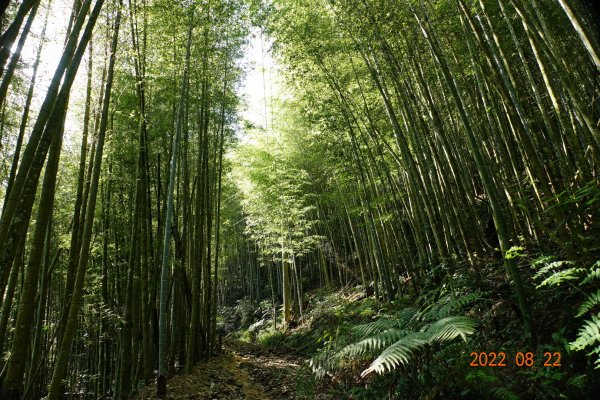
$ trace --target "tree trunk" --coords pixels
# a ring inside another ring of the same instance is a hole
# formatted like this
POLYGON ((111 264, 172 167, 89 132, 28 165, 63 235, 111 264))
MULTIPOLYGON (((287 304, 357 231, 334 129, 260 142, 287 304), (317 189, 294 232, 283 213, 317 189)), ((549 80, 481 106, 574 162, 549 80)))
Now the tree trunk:
POLYGON ((169 269, 170 259, 171 223, 173 216, 174 194, 174 185, 177 166, 179 139, 181 135, 185 93, 187 84, 193 26, 192 22, 193 18, 193 10, 192 8, 188 31, 185 62, 181 85, 181 91, 177 115, 176 132, 172 147, 170 166, 169 185, 167 196, 167 208, 165 222, 162 256, 160 295, 159 324, 159 367, 157 381, 157 396, 164 397, 167 391, 166 384, 167 375, 166 366, 167 338, 167 329, 166 325, 167 317, 167 300, 169 285, 170 267, 169 269))
MULTIPOLYGON (((69 310, 67 323, 63 335, 62 345, 59 351, 48 391, 48 400, 55 400, 63 396, 62 390, 63 380, 66 374, 71 344, 74 338, 85 278, 91 242, 91 237, 94 218, 99 179, 106 132, 109 114, 110 99, 114 73, 114 69, 121 16, 121 7, 117 7, 117 12, 111 45, 110 58, 101 118, 94 162, 94 167, 84 226, 84 231, 77 271, 77 276, 69 310)), ((103 0, 98 0, 96 7, 100 11, 103 0)))

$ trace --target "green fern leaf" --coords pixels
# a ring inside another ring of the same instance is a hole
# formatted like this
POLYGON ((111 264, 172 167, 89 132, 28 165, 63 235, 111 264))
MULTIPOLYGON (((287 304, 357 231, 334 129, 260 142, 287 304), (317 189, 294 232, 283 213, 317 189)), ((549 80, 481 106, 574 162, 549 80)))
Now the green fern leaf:
POLYGON ((595 293, 593 293, 587 297, 586 301, 580 306, 577 314, 576 317, 579 317, 585 314, 591 310, 596 306, 600 304, 600 289, 595 293))
MULTIPOLYGON (((600 313, 595 315, 594 315, 588 320, 584 321, 583 325, 580 330, 578 334, 577 338, 574 342, 570 343, 570 348, 573 350, 582 350, 597 343, 600 343, 600 313)), ((599 351, 600 344, 594 349, 599 351)))
POLYGON ((430 342, 443 342, 450 341, 460 336, 465 342, 467 335, 473 334, 477 325, 477 322, 471 318, 462 316, 452 316, 441 319, 429 326, 425 332, 430 342))
POLYGON ((600 260, 593 265, 591 270, 586 277, 582 282, 582 284, 587 284, 595 280, 600 280, 600 260))
POLYGON ((494 397, 500 400, 518 400, 521 398, 509 390, 503 387, 496 387, 491 389, 492 394, 493 393, 494 397))
POLYGON ((580 375, 578 375, 571 379, 567 382, 567 385, 578 389, 582 389, 585 388, 586 382, 588 378, 588 376, 584 374, 580 375))
POLYGON ((546 265, 551 262, 554 261, 554 256, 547 256, 543 255, 545 256, 541 256, 531 262, 531 266, 534 267, 536 267, 540 265, 546 265))
POLYGON ((338 364, 339 360, 334 352, 329 350, 325 350, 311 358, 308 363, 314 373, 320 378, 326 375, 330 371, 338 364))
POLYGON ((368 352, 376 350, 379 350, 392 344, 411 333, 411 331, 393 329, 389 329, 379 334, 362 340, 357 343, 351 344, 343 348, 337 355, 340 357, 350 357, 350 358, 363 355, 368 352))
POLYGON ((449 297, 449 302, 439 309, 436 316, 438 319, 443 318, 447 316, 451 313, 457 310, 461 310, 465 308, 472 303, 480 299, 481 299, 481 293, 475 292, 456 298, 449 297))
POLYGON ((380 318, 377 320, 369 323, 358 325, 352 329, 359 337, 365 337, 391 329, 400 329, 409 325, 418 313, 418 309, 408 307, 390 317, 386 318, 380 318))
POLYGON ((564 282, 576 280, 580 279, 579 273, 586 271, 582 268, 572 267, 574 268, 568 268, 564 270, 556 272, 550 276, 540 283, 537 287, 538 288, 549 285, 550 286, 558 286, 564 282))
POLYGON ((409 326, 417 317, 419 312, 420 311, 415 308, 411 307, 406 307, 399 312, 398 315, 399 322, 401 326, 409 326))
POLYGON ((559 260, 561 261, 555 261, 547 263, 544 267, 540 268, 534 276, 534 279, 538 279, 547 274, 551 272, 554 273, 559 272, 559 271, 563 266, 567 265, 571 265, 575 264, 571 261, 559 260))
POLYGON ((480 384, 478 385, 484 384, 490 386, 498 381, 498 379, 495 375, 491 375, 490 373, 485 370, 481 369, 475 369, 468 372, 465 378, 465 381, 472 384, 480 384))
POLYGON ((404 337, 389 347, 380 354, 366 370, 361 373, 363 377, 372 372, 376 372, 380 374, 394 369, 401 364, 407 364, 415 351, 427 344, 427 341, 422 332, 415 332, 404 337))
POLYGON ((360 337, 365 337, 385 331, 391 329, 395 329, 400 327, 397 319, 393 318, 380 318, 375 321, 368 323, 355 326, 353 329, 356 335, 360 337))

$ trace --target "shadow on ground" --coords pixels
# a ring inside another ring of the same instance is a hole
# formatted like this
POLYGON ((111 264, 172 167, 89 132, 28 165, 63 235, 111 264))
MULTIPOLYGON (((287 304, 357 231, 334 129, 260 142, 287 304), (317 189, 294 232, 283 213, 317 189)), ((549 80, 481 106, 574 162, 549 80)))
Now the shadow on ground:
MULTIPOLYGON (((281 400, 294 398, 296 370, 302 364, 303 360, 293 355, 281 353, 275 350, 268 350, 258 345, 232 340, 226 340, 223 354, 218 355, 203 363, 197 365, 191 374, 184 374, 173 377, 168 381, 168 395, 164 399, 173 400, 238 399, 261 400, 281 400)), ((156 395, 156 385, 154 384, 143 389, 135 398, 139 400, 159 399, 156 395)))

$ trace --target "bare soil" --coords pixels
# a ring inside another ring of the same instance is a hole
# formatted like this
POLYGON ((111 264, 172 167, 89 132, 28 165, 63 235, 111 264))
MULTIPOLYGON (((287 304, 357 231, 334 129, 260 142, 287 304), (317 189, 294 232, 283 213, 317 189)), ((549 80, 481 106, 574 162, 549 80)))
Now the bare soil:
MULTIPOLYGON (((275 400, 294 399, 296 370, 304 360, 287 352, 283 349, 277 350, 266 349, 258 345, 227 339, 225 343, 223 354, 219 354, 196 366, 192 373, 179 375, 170 378, 167 383, 167 396, 163 399, 174 400, 203 400, 224 399, 275 400)), ((141 391, 135 398, 139 400, 158 399, 156 392, 156 384, 152 384, 141 391)))

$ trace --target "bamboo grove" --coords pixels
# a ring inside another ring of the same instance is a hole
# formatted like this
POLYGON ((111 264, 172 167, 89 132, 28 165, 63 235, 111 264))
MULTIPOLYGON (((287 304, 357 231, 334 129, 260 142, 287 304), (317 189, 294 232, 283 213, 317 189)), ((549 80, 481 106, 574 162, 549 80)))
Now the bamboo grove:
POLYGON ((224 276, 221 281, 227 302, 244 295, 256 300, 266 298, 284 306, 284 323, 302 316, 304 287, 345 287, 358 283, 387 303, 404 296, 417 298, 424 287, 473 287, 483 291, 504 287, 499 295, 513 300, 530 346, 537 345, 536 318, 539 296, 533 290, 534 270, 522 264, 523 251, 533 254, 553 254, 573 260, 597 259, 599 75, 597 29, 584 7, 577 2, 524 0, 403 2, 306 0, 268 2, 255 17, 274 40, 273 52, 281 64, 285 90, 294 94, 293 98, 280 97, 273 111, 251 145, 241 144, 234 153, 231 181, 241 206, 225 223, 228 236, 224 276), (503 263, 505 272, 489 268, 503 263))
POLYGON ((3 3, 0 45, 0 198, 0 297, 1 399, 126 398, 156 379, 159 393, 165 395, 167 377, 186 371, 219 350, 218 307, 245 298, 270 301, 275 322, 281 310, 283 327, 303 317, 305 290, 359 285, 387 304, 403 296, 418 297, 423 287, 467 284, 481 291, 500 286, 515 305, 531 347, 538 343, 533 272, 518 262, 521 252, 556 254, 571 260, 587 260, 598 255, 598 199, 600 51, 595 25, 580 2, 565 0, 274 0, 265 2, 234 0, 26 0, 3 3), (243 53, 253 25, 273 39, 272 53, 281 67, 282 88, 288 94, 272 100, 263 127, 241 122, 239 86, 244 74, 243 53), (52 63, 42 55, 51 42, 56 50, 52 63), (66 21, 62 32, 51 26, 59 14, 66 21), (505 267, 490 274, 490 265, 505 267), (38 79, 49 64, 53 69, 38 79))
POLYGON ((74 0, 57 67, 48 85, 35 81, 42 48, 47 44, 44 29, 37 35, 29 34, 33 19, 47 21, 50 14, 63 11, 50 1, 11 2, 3 15, 2 58, 2 143, 9 149, 2 153, 9 172, 2 176, 4 205, 0 222, 2 308, 0 342, 6 357, 2 364, 2 399, 19 398, 125 398, 154 379, 159 360, 161 379, 177 370, 189 369, 214 351, 218 252, 219 207, 223 149, 230 140, 237 102, 234 90, 241 73, 237 63, 246 34, 245 5, 236 2, 106 1, 74 0), (72 107, 81 111, 75 139, 81 146, 72 148, 67 115, 72 107), (32 68, 19 62, 20 49, 31 40, 38 52, 32 68), (72 93, 83 95, 83 105, 69 101, 72 93), (39 107, 31 98, 43 99, 39 107))

